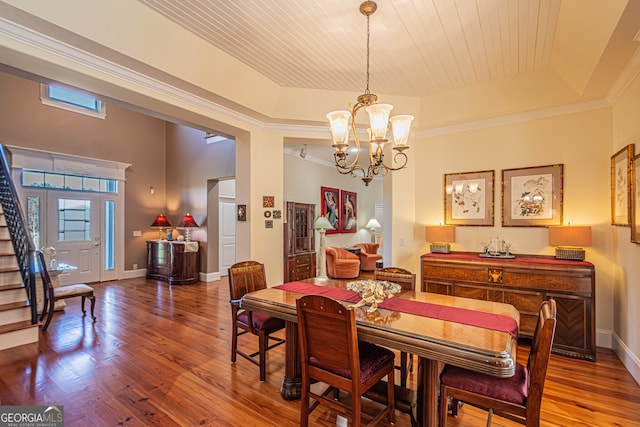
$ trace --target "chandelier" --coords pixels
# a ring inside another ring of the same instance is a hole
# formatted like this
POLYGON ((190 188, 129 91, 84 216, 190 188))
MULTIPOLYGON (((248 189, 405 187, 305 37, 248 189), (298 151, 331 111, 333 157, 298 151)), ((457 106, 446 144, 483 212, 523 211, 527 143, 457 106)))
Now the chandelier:
POLYGON ((410 115, 399 115, 389 118, 390 111, 394 108, 389 104, 377 104, 377 95, 371 94, 369 89, 370 35, 369 25, 370 17, 377 9, 376 1, 364 1, 360 5, 359 12, 366 16, 367 22, 366 88, 365 93, 359 96, 355 105, 349 104, 351 111, 341 110, 330 112, 326 116, 330 123, 333 142, 332 146, 335 150, 334 159, 338 172, 356 177, 358 172, 362 174, 362 179, 367 186, 376 174, 385 175, 389 172, 405 168, 408 159, 405 150, 409 148, 407 144, 411 123, 414 117, 410 115), (366 168, 359 164, 360 152, 360 142, 356 125, 356 115, 363 107, 368 114, 370 125, 369 132, 369 164, 366 168), (393 147, 395 167, 389 165, 384 162, 384 149, 389 122, 391 122, 394 143, 393 147), (352 131, 356 150, 354 159, 350 164, 348 160, 349 135, 352 131))

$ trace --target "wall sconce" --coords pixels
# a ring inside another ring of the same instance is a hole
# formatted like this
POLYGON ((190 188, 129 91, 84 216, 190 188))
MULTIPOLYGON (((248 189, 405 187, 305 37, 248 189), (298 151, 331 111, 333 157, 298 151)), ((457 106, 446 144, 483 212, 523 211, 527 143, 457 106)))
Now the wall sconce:
POLYGON ((431 242, 430 249, 430 253, 450 253, 450 243, 455 241, 454 234, 455 227, 444 225, 432 226, 426 225, 426 241, 431 242))
POLYGON ((549 246, 556 246, 555 251, 555 258, 558 259, 584 261, 585 257, 585 250, 581 247, 586 246, 591 246, 592 242, 592 235, 591 226, 553 226, 548 228, 549 246))
POLYGON ((333 230, 334 228, 325 216, 320 216, 315 220, 313 228, 319 231, 320 236, 319 253, 319 261, 318 261, 320 270, 318 278, 322 279, 327 279, 326 257, 325 246, 325 236, 326 230, 333 230))
POLYGON ((181 220, 177 227, 178 228, 182 228, 186 229, 185 237, 185 241, 190 242, 191 238, 190 232, 191 228, 196 228, 200 226, 195 222, 195 221, 193 217, 188 212, 181 220))
POLYGON ((164 214, 159 214, 151 225, 150 227, 158 228, 159 232, 159 238, 161 241, 164 237, 164 232, 166 228, 170 228, 171 226, 166 217, 164 214))
POLYGON ((365 227, 369 229, 371 233, 371 243, 375 243, 375 233, 377 228, 381 228, 381 226, 377 219, 373 218, 368 221, 368 222, 365 227))

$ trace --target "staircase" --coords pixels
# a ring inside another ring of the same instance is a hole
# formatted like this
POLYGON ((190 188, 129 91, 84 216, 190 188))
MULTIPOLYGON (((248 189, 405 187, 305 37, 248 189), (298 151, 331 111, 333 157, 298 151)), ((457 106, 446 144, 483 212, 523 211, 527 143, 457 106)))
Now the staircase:
POLYGON ((16 257, 3 213, 0 213, 0 350, 11 348, 39 341, 39 324, 33 324, 31 320, 30 305, 22 280, 16 257))
POLYGON ((26 220, 20 205, 2 144, 0 144, 0 351, 11 348, 38 342, 40 324, 37 319, 34 245, 27 231, 26 220))

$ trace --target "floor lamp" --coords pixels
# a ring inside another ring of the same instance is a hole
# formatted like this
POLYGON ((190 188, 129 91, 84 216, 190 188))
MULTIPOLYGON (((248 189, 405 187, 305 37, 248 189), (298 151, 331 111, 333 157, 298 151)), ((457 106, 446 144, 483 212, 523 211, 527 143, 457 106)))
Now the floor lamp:
POLYGON ((325 246, 325 236, 326 230, 332 230, 334 229, 326 217, 320 216, 314 221, 314 229, 318 230, 320 235, 319 254, 319 269, 320 267, 318 278, 323 279, 327 279, 326 255, 325 246))

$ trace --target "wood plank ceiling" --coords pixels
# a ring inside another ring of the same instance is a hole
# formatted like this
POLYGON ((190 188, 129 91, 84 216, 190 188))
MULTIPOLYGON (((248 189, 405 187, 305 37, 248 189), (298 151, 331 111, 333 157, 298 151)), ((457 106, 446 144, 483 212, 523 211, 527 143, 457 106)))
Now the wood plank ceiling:
MULTIPOLYGON (((380 0, 377 11, 370 19, 371 30, 370 89, 374 93, 414 96, 423 96, 529 72, 549 65, 561 0, 380 0)), ((313 89, 364 92, 366 79, 366 18, 357 10, 361 1, 329 0, 137 0, 263 74, 281 86, 313 89)))

